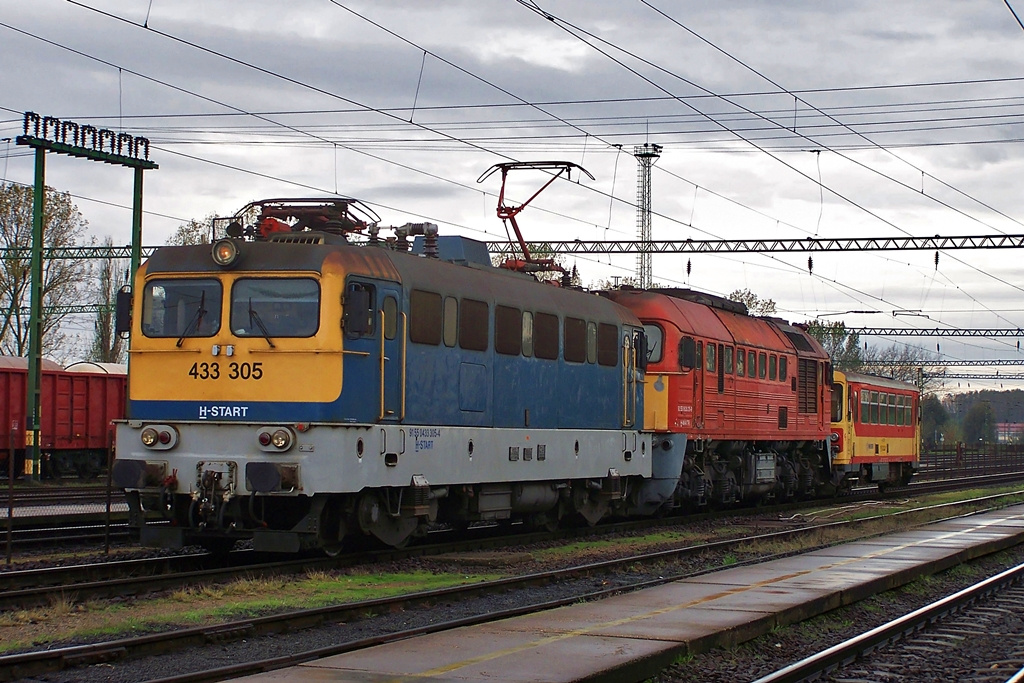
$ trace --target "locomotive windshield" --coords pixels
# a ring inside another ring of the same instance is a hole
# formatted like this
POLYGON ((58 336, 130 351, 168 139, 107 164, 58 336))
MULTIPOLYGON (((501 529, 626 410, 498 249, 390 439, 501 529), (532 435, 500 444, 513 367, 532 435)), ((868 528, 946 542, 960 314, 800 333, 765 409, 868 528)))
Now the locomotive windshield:
POLYGON ((274 337, 312 337, 319 327, 320 289, 316 280, 309 278, 246 278, 235 281, 231 293, 231 329, 236 336, 274 337))
POLYGON ((142 319, 142 333, 148 337, 210 337, 220 329, 222 290, 220 281, 208 279, 164 279, 151 281, 146 284, 143 296, 142 319))

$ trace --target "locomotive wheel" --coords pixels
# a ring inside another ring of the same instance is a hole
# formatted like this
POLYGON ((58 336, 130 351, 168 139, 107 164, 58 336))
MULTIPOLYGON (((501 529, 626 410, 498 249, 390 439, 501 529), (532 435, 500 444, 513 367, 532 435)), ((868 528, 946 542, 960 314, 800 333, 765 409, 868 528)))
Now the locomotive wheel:
POLYGON ((404 547, 408 542, 418 526, 417 518, 400 516, 396 518, 388 514, 386 505, 377 492, 369 491, 362 494, 357 505, 357 517, 360 528, 364 533, 371 534, 387 545, 398 548, 404 547))
POLYGON ((573 485, 573 506, 575 510, 586 522, 590 526, 596 525, 607 513, 609 509, 609 502, 590 495, 585 484, 573 485))

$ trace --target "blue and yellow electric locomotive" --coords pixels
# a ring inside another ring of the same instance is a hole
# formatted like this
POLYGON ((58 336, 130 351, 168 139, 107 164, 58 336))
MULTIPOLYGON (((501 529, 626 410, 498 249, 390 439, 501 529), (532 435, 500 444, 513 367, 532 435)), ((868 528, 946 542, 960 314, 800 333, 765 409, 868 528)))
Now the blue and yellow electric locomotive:
MULTIPOLYGON (((680 464, 670 464, 663 478, 653 478, 651 434, 643 432, 644 329, 635 314, 606 298, 542 283, 533 277, 492 267, 482 244, 459 238, 438 238, 431 224, 405 225, 386 241, 380 237, 376 216, 353 199, 332 200, 269 200, 246 207, 213 245, 161 247, 139 270, 133 287, 127 420, 118 425, 114 480, 126 490, 133 521, 145 544, 168 547, 196 544, 222 549, 249 537, 258 549, 289 551, 316 546, 334 552, 350 536, 372 535, 389 545, 401 545, 436 521, 458 526, 482 520, 522 520, 547 527, 572 514, 594 523, 609 513, 649 513, 671 499, 680 464), (416 233, 422 254, 409 253, 408 238, 416 233), (146 524, 156 514, 170 523, 146 524)), ((658 443, 657 457, 672 460, 672 440, 658 443)))

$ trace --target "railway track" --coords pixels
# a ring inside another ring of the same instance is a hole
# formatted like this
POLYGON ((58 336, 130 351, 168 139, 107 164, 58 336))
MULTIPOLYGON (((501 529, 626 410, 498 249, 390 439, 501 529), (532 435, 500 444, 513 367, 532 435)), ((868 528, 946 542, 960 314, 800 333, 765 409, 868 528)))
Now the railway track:
MULTIPOLYGON (((40 675, 100 662, 125 661, 154 653, 191 648, 213 643, 235 642, 269 634, 280 634, 323 624, 357 621, 369 614, 394 613, 424 605, 463 604, 477 596, 489 594, 521 595, 523 591, 552 588, 544 599, 535 598, 526 605, 521 597, 512 598, 509 609, 468 616, 457 620, 390 634, 388 639, 486 621, 584 600, 596 599, 616 592, 660 584, 680 578, 665 569, 677 564, 693 563, 696 557, 713 557, 757 541, 775 542, 803 534, 820 534, 823 529, 872 522, 871 518, 852 522, 836 522, 636 555, 465 586, 377 600, 272 615, 109 642, 0 657, 0 681, 40 675), (652 573, 636 573, 636 567, 659 567, 652 573), (620 572, 615 580, 595 580, 613 572, 620 572), (609 585, 594 591, 595 583, 609 585)), ((161 679, 167 681, 221 680, 227 677, 276 668, 381 642, 381 638, 377 637, 230 666, 161 679)), ((965 505, 989 504, 996 507, 1005 494, 927 508, 952 512, 965 505)), ((721 560, 712 560, 710 571, 720 568, 721 560)), ((913 511, 896 513, 903 516, 913 511)))
POLYGON ((1018 617, 1024 610, 1024 563, 934 602, 911 613, 840 643, 759 679, 754 683, 796 683, 812 680, 865 681, 890 679, 913 670, 916 680, 1000 681, 1020 680, 1024 659, 1024 646, 1019 645, 1024 635, 1024 622, 1018 617), (1008 656, 1004 648, 997 648, 997 653, 972 651, 993 637, 1017 641, 1018 645, 1008 656), (826 680, 822 677, 830 673, 834 674, 826 680))
MULTIPOLYGON (((409 558, 540 543, 550 541, 615 535, 724 517, 759 516, 767 511, 763 508, 745 508, 679 518, 619 522, 590 527, 508 534, 494 527, 471 529, 466 532, 437 532, 428 543, 401 549, 362 550, 332 558, 316 556, 281 557, 241 550, 230 553, 226 558, 218 558, 205 553, 19 570, 0 571, 0 610, 22 609, 48 604, 55 588, 81 601, 139 594, 178 588, 199 583, 217 583, 245 577, 263 577, 402 560, 409 558)), ((892 498, 910 491, 917 495, 951 490, 950 481, 922 482, 888 493, 892 498)), ((782 513, 822 507, 820 500, 773 507, 772 512, 782 513)), ((872 490, 839 499, 850 504, 878 499, 878 491, 872 490)), ((773 522, 773 526, 812 528, 821 527, 801 518, 795 518, 789 522, 773 522)), ((79 527, 81 537, 97 536, 103 539, 104 527, 79 527)), ((127 528, 119 524, 114 530, 119 538, 127 536, 127 528)), ((971 479, 970 485, 982 486, 992 481, 971 479)))

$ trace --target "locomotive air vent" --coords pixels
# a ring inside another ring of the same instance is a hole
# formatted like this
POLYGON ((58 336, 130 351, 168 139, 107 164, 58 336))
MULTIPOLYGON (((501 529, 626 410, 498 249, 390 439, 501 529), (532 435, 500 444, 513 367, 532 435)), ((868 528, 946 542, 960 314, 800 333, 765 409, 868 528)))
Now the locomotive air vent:
POLYGON ((306 231, 304 232, 285 232, 275 233, 270 236, 268 241, 278 243, 301 244, 311 244, 318 245, 327 243, 327 236, 325 233, 313 231, 306 231))

